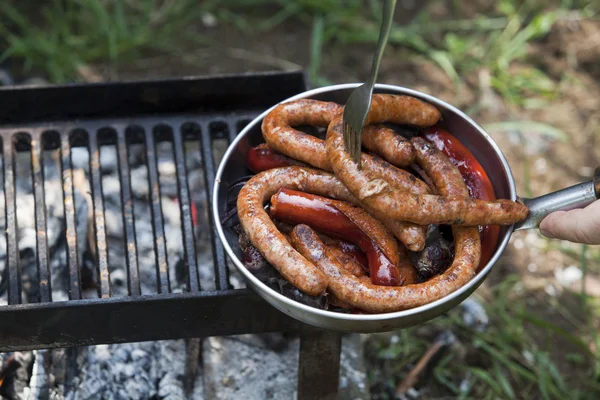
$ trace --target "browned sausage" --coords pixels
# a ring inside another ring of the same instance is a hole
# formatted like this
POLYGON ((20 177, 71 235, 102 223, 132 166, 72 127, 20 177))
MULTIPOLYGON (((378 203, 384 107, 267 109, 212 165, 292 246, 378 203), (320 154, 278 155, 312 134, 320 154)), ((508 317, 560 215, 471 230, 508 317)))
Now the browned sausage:
MULTIPOLYGON (((275 151, 323 170, 334 172, 328 159, 324 141, 315 137, 296 130, 293 126, 302 125, 327 126, 334 117, 339 114, 342 108, 336 103, 305 99, 279 104, 264 119, 262 125, 263 136, 269 147, 275 151)), ((399 190, 407 190, 414 193, 430 193, 427 185, 413 175, 388 163, 377 157, 362 154, 361 158, 363 168, 399 190)), ((425 228, 405 221, 390 221, 383 212, 376 215, 370 212, 378 219, 383 222, 402 243, 411 251, 419 251, 423 249, 425 241, 425 228)), ((382 127, 367 127, 366 132, 363 136, 363 141, 375 142, 378 148, 385 148, 389 144, 377 142, 389 139, 388 134, 377 135, 372 132, 382 127), (375 135, 375 139, 371 140, 366 137, 375 135)), ((402 165, 409 165, 414 158, 414 151, 403 151, 395 155, 396 162, 402 165), (410 157, 405 160, 401 160, 402 156, 410 157)))
POLYGON ((456 255, 452 266, 444 273, 435 277, 424 283, 393 287, 373 285, 367 280, 353 276, 341 267, 320 240, 313 230, 305 225, 297 225, 292 232, 291 238, 293 246, 305 257, 313 262, 329 279, 328 288, 338 299, 355 307, 373 313, 380 313, 393 312, 417 307, 437 300, 455 291, 471 279, 474 274, 474 267, 478 262, 477 246, 479 238, 476 229, 474 235, 469 235, 469 231, 475 228, 459 228, 465 231, 456 237, 456 255))
POLYGON ((387 122, 403 125, 412 125, 420 127, 428 127, 433 125, 441 119, 441 113, 435 107, 412 96, 384 94, 374 94, 372 97, 371 107, 369 111, 365 125, 382 123, 387 122))
POLYGON ((314 228, 329 235, 339 237, 357 244, 367 256, 371 278, 374 284, 382 285, 395 286, 407 280, 404 276, 400 276, 398 268, 399 252, 397 242, 388 230, 378 221, 373 218, 360 208, 341 201, 287 189, 282 189, 271 197, 270 212, 274 219, 291 224, 308 224, 314 228))
POLYGON ((366 276, 366 271, 353 255, 345 252, 340 248, 336 246, 332 245, 326 245, 330 252, 344 269, 351 274, 358 277, 366 276))
MULTIPOLYGON (((328 238, 323 235, 319 235, 320 239, 324 242, 324 244, 339 263, 342 268, 353 275, 359 277, 366 276, 366 269, 358 262, 357 258, 350 253, 344 252, 335 240, 327 240, 328 238)), ((242 261, 247 268, 253 268, 254 266, 265 262, 259 251, 250 243, 243 251, 242 261)), ((281 232, 288 242, 291 243, 291 239, 290 235, 293 230, 292 226, 287 233, 282 231, 281 232)), ((242 233, 240 237, 246 235, 242 233)))
POLYGON ((330 164, 325 153, 322 140, 294 129, 293 126, 306 125, 321 127, 326 127, 342 109, 340 104, 307 99, 298 100, 279 104, 265 116, 262 125, 263 136, 269 147, 278 152, 323 170, 331 171, 330 164))
POLYGON ((323 274, 313 265, 292 248, 286 239, 278 230, 263 207, 270 198, 282 188, 302 191, 334 199, 338 199, 356 204, 356 199, 351 195, 343 184, 332 174, 315 169, 299 167, 282 167, 261 172, 253 177, 243 186, 238 195, 237 202, 237 209, 240 225, 251 241, 265 259, 272 265, 293 285, 300 290, 311 295, 322 294, 326 287, 327 280, 323 274))
MULTIPOLYGON (((478 229, 474 227, 453 226, 455 246, 455 255, 451 266, 443 273, 423 283, 399 287, 386 287, 373 285, 367 281, 353 276, 341 268, 309 227, 298 225, 292 232, 290 239, 297 250, 316 265, 329 279, 328 288, 340 300, 365 311, 377 313, 392 312, 417 307, 437 300, 455 291, 467 283, 475 274, 481 255, 481 246, 478 229)), ((423 151, 423 143, 415 141, 417 153, 417 162, 433 180, 439 192, 444 195, 468 196, 468 191, 462 179, 454 179, 461 174, 442 153, 435 151, 423 151)))
MULTIPOLYGON (((325 127, 344 109, 340 104, 309 99, 301 99, 279 104, 265 116, 262 125, 263 136, 268 145, 275 151, 327 171, 331 171, 322 140, 294 129, 294 126, 305 125, 321 127, 325 127)), ((400 135, 385 126, 368 125, 364 127, 362 144, 397 166, 408 166, 413 162, 415 154, 411 144, 400 135)), ((375 95, 373 101, 388 103, 397 103, 395 99, 389 100, 387 95, 375 95)))
POLYGON ((456 196, 418 195, 403 191, 399 191, 369 171, 359 169, 346 150, 343 143, 343 126, 342 117, 338 116, 329 126, 326 141, 327 152, 336 176, 361 203, 366 210, 377 218, 384 214, 391 219, 410 222, 422 225, 426 225, 434 223, 443 224, 472 226, 481 225, 509 225, 522 220, 528 215, 528 209, 522 204, 508 200, 485 201, 456 196))
POLYGON ((405 167, 410 165, 415 156, 415 151, 411 143, 401 135, 390 129, 384 126, 374 125, 369 125, 364 128, 362 136, 362 145, 369 150, 377 154, 390 163, 399 167, 405 167))

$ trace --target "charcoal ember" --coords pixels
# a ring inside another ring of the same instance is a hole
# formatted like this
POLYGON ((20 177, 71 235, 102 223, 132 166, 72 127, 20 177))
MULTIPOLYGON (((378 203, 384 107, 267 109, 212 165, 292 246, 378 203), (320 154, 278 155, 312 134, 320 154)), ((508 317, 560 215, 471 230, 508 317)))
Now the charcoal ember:
POLYGON ((2 370, 0 375, 2 378, 2 384, 0 387, 0 397, 8 399, 16 399, 20 398, 25 389, 28 388, 30 377, 30 372, 34 361, 33 352, 16 352, 14 353, 6 353, 0 354, 0 363, 2 370))
POLYGON ((242 261, 247 269, 260 280, 276 291, 291 299, 315 308, 324 309, 328 308, 327 295, 315 296, 307 295, 299 290, 290 283, 270 264, 265 260, 257 249, 252 244, 247 236, 242 230, 238 230, 238 240, 242 254, 242 261))
POLYGON ((306 305, 316 308, 325 310, 328 309, 328 303, 326 295, 313 296, 305 294, 299 290, 282 277, 283 278, 270 278, 268 285, 279 290, 281 294, 293 300, 306 305))
POLYGON ((418 272, 419 278, 422 282, 434 276, 444 272, 449 266, 453 259, 454 254, 453 241, 448 239, 442 234, 439 226, 433 224, 428 227, 425 246, 423 251, 411 253, 411 260, 418 272))
POLYGON ((240 229, 238 229, 238 240, 240 248, 242 252, 242 262, 248 270, 260 280, 264 282, 273 277, 278 277, 278 273, 262 256, 256 247, 254 247, 246 234, 240 229))

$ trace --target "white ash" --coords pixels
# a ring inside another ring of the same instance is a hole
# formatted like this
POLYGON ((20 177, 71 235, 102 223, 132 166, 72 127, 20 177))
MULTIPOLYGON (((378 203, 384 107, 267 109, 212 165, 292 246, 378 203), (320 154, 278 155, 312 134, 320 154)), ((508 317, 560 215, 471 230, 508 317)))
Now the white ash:
POLYGON ((65 395, 65 399, 88 399, 92 398, 113 399, 149 399, 157 396, 162 399, 175 399, 186 398, 183 385, 185 345, 184 340, 137 343, 114 345, 102 345, 85 348, 80 351, 77 361, 80 370, 74 390, 65 395))

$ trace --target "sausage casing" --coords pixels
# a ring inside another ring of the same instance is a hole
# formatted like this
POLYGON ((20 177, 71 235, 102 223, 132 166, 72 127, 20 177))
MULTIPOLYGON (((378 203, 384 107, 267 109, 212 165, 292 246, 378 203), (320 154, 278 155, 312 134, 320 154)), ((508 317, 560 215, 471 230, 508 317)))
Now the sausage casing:
POLYGON ((439 196, 426 194, 418 195, 411 193, 397 190, 383 180, 366 170, 360 170, 344 147, 343 140, 343 123, 340 115, 329 125, 326 143, 327 152, 335 174, 349 190, 371 214, 378 218, 382 213, 391 219, 410 222, 422 225, 435 224, 464 225, 468 226, 487 225, 509 225, 522 220, 528 215, 528 209, 522 204, 508 200, 484 201, 453 195, 443 195, 439 196))

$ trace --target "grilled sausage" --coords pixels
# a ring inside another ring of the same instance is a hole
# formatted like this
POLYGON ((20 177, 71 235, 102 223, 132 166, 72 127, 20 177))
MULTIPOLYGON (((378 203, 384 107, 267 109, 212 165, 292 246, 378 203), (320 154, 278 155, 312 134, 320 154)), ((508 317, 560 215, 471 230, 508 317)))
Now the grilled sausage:
POLYGON ((383 126, 375 125, 370 125, 365 127, 361 136, 362 140, 362 145, 369 150, 377 154, 390 163, 399 167, 405 167, 411 164, 415 156, 415 151, 410 141, 394 131, 383 126))
MULTIPOLYGON (((293 126, 302 125, 327 126, 335 116, 340 115, 342 108, 336 103, 305 99, 283 103, 275 107, 264 119, 262 125, 263 136, 269 147, 276 152, 323 170, 334 172, 328 159, 324 141, 315 137, 296 130, 293 126)), ((361 160, 364 169, 398 189, 420 194, 430 193, 428 186, 413 175, 388 163, 381 159, 367 154, 362 154, 361 160)), ((393 152, 394 163, 398 165, 409 165, 414 160, 414 150, 408 141, 403 142, 398 134, 391 145, 389 141, 393 133, 384 127, 374 126, 366 126, 362 141, 373 149, 390 149, 385 153, 388 157, 393 152), (389 151, 395 148, 397 152, 389 151), (380 130, 386 131, 380 134, 380 130)), ((384 223, 401 242, 411 251, 418 251, 423 249, 425 241, 425 228, 405 221, 390 222, 385 213, 378 213, 375 217, 384 223)), ((284 165, 275 163, 282 161, 274 156, 273 160, 262 165, 284 165)), ((378 100, 384 95, 376 95, 378 100)))
MULTIPOLYGON (((437 300, 457 290, 473 278, 481 256, 481 244, 477 228, 454 226, 455 255, 451 266, 443 273, 423 283, 397 287, 376 286, 363 279, 355 277, 340 267, 311 228, 305 225, 298 225, 293 229, 290 239, 294 247, 305 257, 313 262, 328 278, 328 288, 337 298, 344 302, 368 312, 381 313, 398 311, 417 307, 437 300)), ((455 179, 461 175, 454 165, 437 150, 418 151, 424 148, 423 143, 416 141, 416 159, 419 164, 433 180, 439 192, 444 196, 457 196, 468 197, 468 191, 462 179, 455 179)))
POLYGON ((343 126, 342 117, 338 116, 329 126, 326 143, 327 153, 332 165, 335 174, 354 196, 360 201, 364 208, 377 218, 381 215, 385 215, 391 219, 425 225, 436 223, 441 224, 474 226, 479 225, 508 225, 523 220, 527 215, 528 209, 522 204, 508 200, 487 201, 452 195, 445 195, 439 196, 427 194, 421 195, 397 190, 386 182, 365 169, 360 170, 343 145, 343 126))
POLYGON ((475 228, 459 228, 465 232, 457 234, 457 255, 451 267, 444 273, 435 277, 424 283, 393 287, 374 285, 364 278, 355 277, 341 267, 311 228, 306 225, 297 225, 292 232, 291 239, 293 246, 305 257, 310 260, 329 278, 328 289, 340 300, 352 306, 371 313, 380 313, 393 312, 417 307, 437 300, 453 292, 462 286, 472 278, 475 264, 478 263, 477 244, 479 240, 478 234, 475 229, 475 235, 468 233, 475 228))
POLYGON ((278 191, 283 188, 301 191, 356 204, 357 202, 340 181, 332 174, 314 169, 299 167, 282 167, 261 172, 253 177, 243 186, 238 195, 237 202, 237 210, 241 227, 264 258, 280 272, 289 282, 300 290, 311 295, 322 294, 327 285, 327 279, 316 267, 292 248, 287 240, 278 230, 263 207, 266 202, 278 191))
POLYGON ((263 136, 269 147, 278 152, 292 158, 326 171, 331 171, 330 164, 325 153, 322 140, 294 129, 293 126, 306 125, 324 127, 328 126, 335 116, 341 112, 342 108, 339 104, 332 102, 325 102, 308 99, 303 99, 279 104, 265 116, 262 125, 263 136))
POLYGON ((286 189, 282 189, 271 198, 270 214, 276 219, 292 224, 307 224, 318 230, 331 236, 339 237, 357 244, 367 255, 371 279, 374 284, 380 285, 395 286, 407 280, 406 276, 400 276, 398 271, 399 249, 396 241, 389 231, 378 221, 373 218, 360 208, 347 203, 305 193, 286 189))

